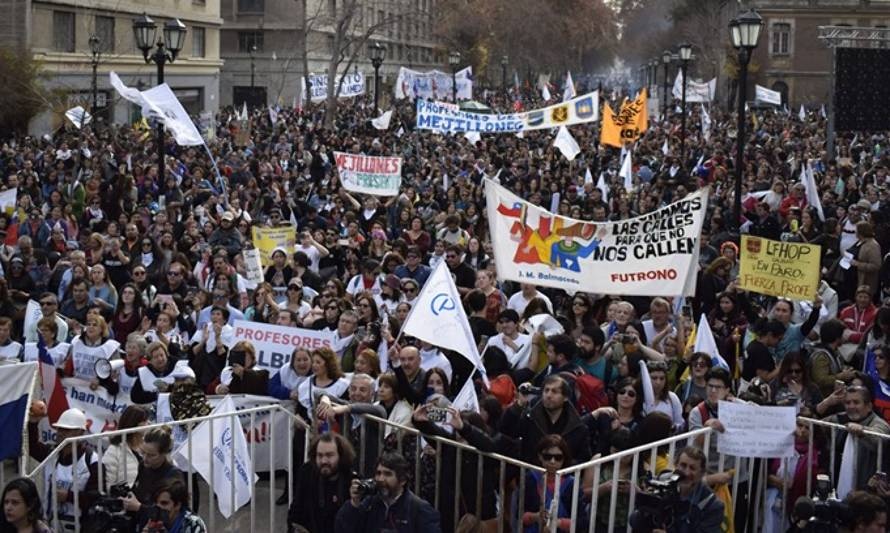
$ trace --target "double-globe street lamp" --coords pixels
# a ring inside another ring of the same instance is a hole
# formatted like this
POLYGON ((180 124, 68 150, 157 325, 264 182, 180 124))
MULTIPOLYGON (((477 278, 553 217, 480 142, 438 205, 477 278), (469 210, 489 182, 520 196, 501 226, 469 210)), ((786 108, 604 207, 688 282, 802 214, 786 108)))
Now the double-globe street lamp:
POLYGON ((460 52, 454 51, 449 53, 448 61, 452 71, 452 94, 453 102, 457 104, 457 97, 456 74, 457 68, 461 60, 461 56, 460 52))
MULTIPOLYGON (((157 24, 144 13, 141 17, 134 19, 133 28, 137 47, 141 50, 146 63, 149 64, 153 62, 157 65, 157 80, 159 85, 164 83, 164 70, 165 64, 174 62, 182 48, 187 30, 186 26, 178 19, 168 21, 163 28, 163 40, 157 40, 157 24)), ((159 183, 164 184, 165 151, 164 126, 160 120, 157 125, 158 161, 158 167, 159 183)))
POLYGON ((686 104, 687 70, 692 54, 692 47, 689 43, 684 43, 679 46, 679 52, 680 66, 682 78, 681 101, 681 124, 680 137, 681 141, 680 160, 681 169, 686 167, 685 147, 686 133, 685 133, 687 113, 686 104))
POLYGON ((729 25, 731 40, 738 53, 739 74, 738 79, 737 124, 735 175, 734 207, 733 214, 733 227, 736 233, 740 233, 742 199, 741 195, 744 164, 743 160, 746 141, 746 124, 745 107, 747 96, 747 78, 749 62, 753 51, 757 46, 763 23, 762 19, 756 11, 750 10, 731 21, 729 25))

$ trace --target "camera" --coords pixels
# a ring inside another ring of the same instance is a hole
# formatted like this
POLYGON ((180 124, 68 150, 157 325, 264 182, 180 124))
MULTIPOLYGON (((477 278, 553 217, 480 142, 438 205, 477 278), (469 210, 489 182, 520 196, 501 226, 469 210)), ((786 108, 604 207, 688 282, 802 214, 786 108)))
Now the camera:
POLYGON ((376 495, 378 491, 377 482, 372 478, 367 478, 365 479, 360 479, 358 482, 358 491, 363 498, 376 495))
POLYGON ((665 529, 670 527, 678 517, 687 513, 690 503, 681 501, 678 487, 683 474, 668 470, 655 477, 649 476, 644 481, 645 488, 637 493, 636 500, 636 507, 628 520, 634 532, 649 532, 655 529, 665 529))
POLYGON ((526 395, 541 395, 542 389, 538 387, 534 387, 531 383, 526 382, 519 385, 517 389, 521 394, 526 395))
POLYGON ((616 337, 616 342, 625 345, 634 344, 634 336, 629 334, 617 334, 616 337))
POLYGON ((817 476, 816 482, 813 492, 812 499, 803 496, 799 498, 794 507, 794 513, 795 519, 806 524, 801 530, 810 533, 833 533, 840 530, 840 526, 848 522, 851 518, 849 506, 839 500, 831 486, 831 482, 829 476, 822 474, 817 476))
POLYGON ((132 492, 125 482, 110 486, 107 495, 100 496, 88 511, 83 530, 88 533, 127 533, 134 529, 133 519, 124 511, 122 499, 132 492))

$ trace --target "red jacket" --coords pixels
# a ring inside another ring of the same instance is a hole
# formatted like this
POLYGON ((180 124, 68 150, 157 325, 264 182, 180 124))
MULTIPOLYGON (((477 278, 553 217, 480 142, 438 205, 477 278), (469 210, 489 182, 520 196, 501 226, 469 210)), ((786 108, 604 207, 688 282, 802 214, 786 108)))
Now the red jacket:
POLYGON ((807 201, 805 196, 798 199, 794 198, 791 194, 783 199, 779 207, 779 214, 786 220, 792 207, 797 207, 803 210, 807 205, 807 201))
POLYGON ((844 323, 847 328, 855 333, 849 337, 848 342, 855 343, 859 343, 865 334, 870 328, 874 322, 877 312, 877 307, 870 303, 864 310, 860 312, 855 304, 845 308, 839 313, 839 317, 844 323))

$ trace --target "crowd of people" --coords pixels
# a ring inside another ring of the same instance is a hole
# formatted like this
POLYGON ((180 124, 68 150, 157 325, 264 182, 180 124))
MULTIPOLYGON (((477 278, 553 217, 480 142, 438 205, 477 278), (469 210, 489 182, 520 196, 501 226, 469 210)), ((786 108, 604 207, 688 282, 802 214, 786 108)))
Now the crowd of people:
MULTIPOLYGON (((781 461, 769 461, 766 485, 773 498, 807 496, 807 484, 824 472, 836 481, 847 433, 860 443, 851 495, 861 508, 850 531, 884 530, 890 486, 877 463, 884 442, 870 433, 890 435, 890 346, 883 331, 890 328, 890 195, 890 139, 883 134, 839 134, 835 158, 826 152, 826 120, 814 111, 804 120, 777 110, 756 110, 743 161, 734 161, 736 134, 733 116, 712 105, 710 129, 689 128, 681 151, 679 112, 651 123, 634 148, 634 191, 623 186, 618 150, 601 146, 595 125, 571 127, 582 152, 570 162, 553 145, 550 131, 486 135, 479 141, 415 130, 413 103, 396 103, 390 129, 377 131, 369 123, 378 113, 361 100, 340 105, 333 127, 325 128, 322 108, 279 110, 275 124, 263 108, 241 122, 232 108, 221 111, 209 145, 217 166, 199 148, 178 146, 168 137, 161 162, 152 136, 127 125, 64 130, 42 137, 10 136, 0 150, 0 190, 17 189, 15 210, 0 215, 0 357, 7 363, 50 358, 62 375, 81 378, 135 404, 121 415, 120 428, 148 423, 159 394, 170 393, 176 420, 209 413, 206 395, 248 393, 289 400, 313 429, 307 462, 297 471, 291 491, 290 526, 311 531, 495 531, 499 520, 514 515, 513 531, 568 530, 570 516, 588 517, 591 504, 607 509, 617 479, 616 529, 627 525, 632 462, 561 478, 560 501, 552 502, 556 470, 705 426, 723 432, 717 403, 724 400, 798 406, 801 415, 842 424, 834 440, 820 427, 800 422, 795 437, 796 469, 788 473, 781 461), (527 201, 546 208, 558 192, 558 214, 602 223, 647 213, 710 185, 695 296, 684 307, 669 299, 567 292, 499 278, 494 265, 481 178, 493 178, 527 201), (744 232, 773 239, 821 245, 822 280, 815 301, 795 301, 744 292, 737 284, 740 253, 732 212, 734 172, 743 167, 744 232), (431 271, 444 262, 453 275, 484 363, 489 386, 464 357, 400 332, 431 271), (313 350, 298 347, 281 369, 260 368, 255 346, 234 336, 235 319, 332 332, 333 345, 313 350), (394 197, 359 196, 340 186, 333 151, 403 157, 401 191, 394 197), (499 464, 419 443, 403 426, 539 465, 546 473, 526 472, 524 496, 516 498, 518 472, 505 473, 512 494, 499 493, 499 464), (297 224, 295 249, 275 249, 259 283, 249 281, 242 252, 252 246, 251 229, 297 224), (729 370, 715 365, 715 355, 691 349, 691 330, 704 314, 729 370), (479 412, 459 412, 451 403, 468 378, 476 382, 479 412), (821 216, 804 194, 800 170, 809 161, 821 194, 821 216), (564 332, 548 335, 530 325, 531 317, 550 314, 564 332), (92 368, 100 358, 121 358, 124 367, 100 379, 92 368), (39 302, 41 319, 24 320, 29 300, 39 302), (607 183, 607 195, 585 176, 588 169, 607 183), (573 484, 581 484, 580 513, 571 500, 573 484), (372 424, 363 414, 387 419, 390 425, 372 424)), ((203 531, 183 474, 169 462, 170 432, 153 430, 116 442, 100 463, 88 447, 61 453, 57 472, 77 466, 50 499, 64 515, 82 513, 115 483, 128 483, 124 506, 140 532, 150 520, 143 509, 161 507, 170 531, 203 531), (74 509, 72 491, 83 493, 74 509), (97 468, 107 471, 100 487, 97 468)), ((758 481, 717 462, 716 437, 706 458, 699 440, 670 457, 660 451, 654 467, 640 460, 638 475, 675 469, 683 475, 678 491, 688 510, 658 531, 758 530, 746 487, 758 481), (742 486, 733 502, 721 496, 734 479, 742 486)), ((3 491, 7 523, 25 506, 34 532, 40 515, 33 488, 22 482, 3 491)), ((479 98, 496 110, 544 106, 531 90, 509 95, 488 91, 479 98)), ((87 431, 83 414, 72 409, 54 424, 59 439, 87 431)), ((779 532, 792 525, 791 504, 760 511, 779 532)), ((30 424, 30 454, 39 459, 49 452, 30 424)), ((689 105, 688 124, 700 125, 701 105, 689 105)), ((594 530, 608 530, 608 514, 598 513, 594 530)), ((302 432, 297 435, 294 453, 302 463, 302 432)))

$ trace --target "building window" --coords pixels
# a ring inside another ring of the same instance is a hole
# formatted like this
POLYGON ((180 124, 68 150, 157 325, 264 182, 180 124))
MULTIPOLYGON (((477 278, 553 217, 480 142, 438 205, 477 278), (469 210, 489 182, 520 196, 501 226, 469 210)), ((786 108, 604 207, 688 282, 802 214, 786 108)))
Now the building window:
POLYGON ((192 37, 192 50, 191 57, 205 57, 205 29, 202 27, 193 27, 190 32, 192 37))
POLYGON ((242 53, 249 53, 254 46, 257 52, 262 52, 264 45, 264 34, 261 32, 238 32, 239 52, 242 53))
POLYGON ((333 35, 327 35, 327 47, 328 53, 334 53, 335 43, 335 39, 333 35))
POLYGON ((53 47, 54 51, 71 53, 75 52, 75 14, 71 12, 53 11, 53 47))
POLYGON ((791 24, 786 23, 777 23, 772 25, 771 52, 772 55, 790 55, 791 24))
POLYGON ((97 16, 95 20, 95 29, 96 35, 99 39, 100 51, 103 53, 113 53, 115 48, 115 17, 97 16))
POLYGON ((265 0, 238 0, 238 13, 263 13, 265 0))

